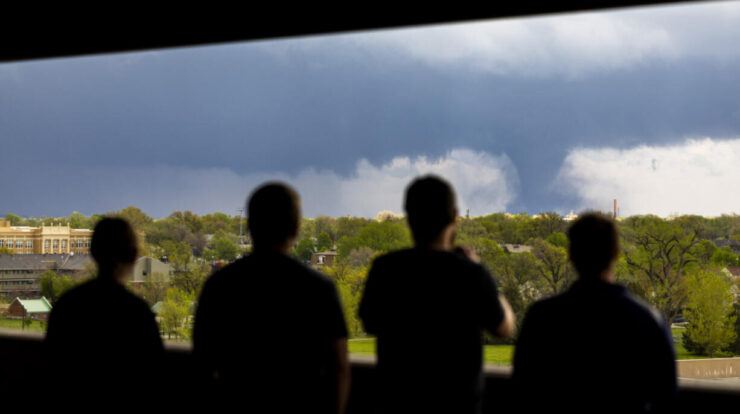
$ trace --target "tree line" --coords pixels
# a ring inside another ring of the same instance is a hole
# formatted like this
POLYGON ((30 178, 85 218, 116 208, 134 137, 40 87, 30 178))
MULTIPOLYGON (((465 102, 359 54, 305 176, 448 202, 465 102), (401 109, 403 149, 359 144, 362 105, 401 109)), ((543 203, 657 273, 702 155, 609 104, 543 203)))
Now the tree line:
MULTIPOLYGON (((740 215, 724 215, 720 217, 681 216, 666 218, 644 215, 628 217, 617 221, 621 234, 622 251, 616 267, 617 280, 658 310, 669 324, 685 321, 684 345, 692 352, 712 355, 718 352, 740 353, 738 334, 738 282, 727 269, 740 265, 740 215)), ((150 274, 138 293, 150 303, 167 303, 168 312, 182 316, 170 318, 169 331, 176 335, 187 336, 187 309, 191 309, 202 285, 218 261, 229 262, 248 252, 249 241, 245 218, 218 213, 199 216, 189 211, 175 212, 164 218, 154 219, 133 206, 107 214, 128 219, 140 236, 141 253, 167 260, 175 271, 169 283, 150 274)), ((575 280, 576 275, 567 258, 567 221, 557 213, 549 212, 537 215, 497 213, 479 217, 458 219, 456 235, 457 243, 475 248, 483 264, 496 278, 499 288, 509 299, 520 323, 525 311, 534 301, 562 292, 575 280), (517 253, 507 250, 506 245, 528 246, 526 251, 517 253)), ((320 216, 303 220, 293 253, 300 260, 308 262, 314 253, 333 249, 338 254, 332 267, 320 267, 336 284, 345 308, 347 322, 352 336, 365 335, 356 314, 368 269, 374 257, 390 251, 412 246, 411 237, 404 218, 391 214, 380 214, 375 218, 320 216)), ((102 215, 85 216, 76 212, 68 217, 33 219, 8 214, 4 217, 14 225, 26 225, 63 223, 75 228, 92 228, 102 215)))

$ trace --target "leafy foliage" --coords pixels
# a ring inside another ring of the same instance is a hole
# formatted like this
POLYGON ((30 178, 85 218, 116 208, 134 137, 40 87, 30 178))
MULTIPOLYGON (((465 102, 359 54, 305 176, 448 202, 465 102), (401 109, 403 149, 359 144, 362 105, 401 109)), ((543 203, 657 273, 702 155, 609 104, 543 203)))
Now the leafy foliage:
POLYGON ((733 313, 733 296, 730 289, 730 283, 721 272, 707 270, 703 270, 690 275, 685 282, 689 292, 684 316, 688 324, 684 337, 684 345, 688 350, 703 354, 707 354, 713 357, 715 352, 727 348, 736 338, 735 327, 736 317, 733 313))
POLYGON ((699 223, 694 220, 664 220, 655 216, 635 216, 627 219, 623 230, 623 237, 626 243, 625 254, 626 262, 636 277, 636 282, 644 293, 646 299, 662 313, 667 322, 671 324, 678 317, 687 299, 687 292, 684 282, 687 266, 698 261, 694 255, 694 248, 699 242, 700 229, 695 226, 699 223))
POLYGON ((322 232, 319 236, 317 240, 316 247, 317 251, 321 252, 331 250, 334 244, 328 232, 322 232))
POLYGON ((313 253, 316 252, 313 241, 309 238, 304 238, 299 241, 294 250, 294 255, 300 259, 304 261, 309 261, 313 253))
POLYGON ((157 272, 145 276, 145 280, 140 287, 140 296, 151 306, 164 299, 169 288, 171 285, 164 274, 157 272))
POLYGON ((190 310, 193 302, 193 296, 175 287, 168 289, 160 310, 159 314, 161 329, 170 337, 173 335, 180 338, 189 338, 191 334, 188 324, 191 314, 190 310))
POLYGON ((53 270, 48 270, 43 272, 39 279, 40 287, 42 295, 49 299, 52 304, 56 302, 65 292, 78 284, 82 282, 82 280, 77 280, 65 275, 58 276, 53 270))

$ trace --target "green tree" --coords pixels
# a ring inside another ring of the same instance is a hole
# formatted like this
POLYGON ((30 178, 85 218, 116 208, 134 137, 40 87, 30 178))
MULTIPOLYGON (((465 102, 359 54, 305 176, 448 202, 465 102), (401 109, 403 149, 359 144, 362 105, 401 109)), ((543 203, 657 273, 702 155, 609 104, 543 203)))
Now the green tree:
POLYGON ((161 329, 171 338, 173 334, 177 337, 186 338, 190 336, 190 331, 188 328, 187 323, 190 317, 190 310, 192 303, 192 296, 175 287, 168 289, 165 297, 162 303, 159 314, 161 329))
POLYGON ((372 249, 366 246, 362 246, 358 248, 351 251, 346 259, 346 263, 351 267, 367 267, 376 255, 376 252, 372 249))
POLYGON ((713 252, 709 261, 712 264, 720 266, 740 266, 740 258, 734 254, 730 247, 725 246, 725 247, 717 249, 713 252))
POLYGON ((192 251, 190 246, 186 243, 167 240, 161 245, 168 262, 171 264, 175 272, 186 272, 192 260, 192 251))
POLYGON ((372 220, 364 218, 352 217, 346 216, 344 217, 340 217, 335 220, 336 225, 336 229, 335 240, 339 240, 344 237, 348 237, 348 238, 356 236, 362 228, 368 224, 373 222, 372 220))
POLYGON ((411 239, 410 234, 406 226, 398 222, 390 221, 385 222, 377 222, 369 224, 361 229, 359 233, 354 237, 341 239, 338 244, 337 252, 340 260, 346 259, 351 251, 362 246, 368 247, 378 252, 386 252, 411 246, 411 239))
POLYGON ((735 318, 734 330, 735 332, 735 339, 729 348, 732 353, 736 355, 740 355, 740 304, 734 302, 733 307, 733 315, 735 318))
POLYGON ((537 272, 541 279, 546 282, 553 294, 557 294, 563 290, 574 280, 575 276, 568 260, 568 256, 564 248, 556 246, 537 237, 532 244, 532 253, 537 259, 536 266, 537 272))
POLYGON ((11 225, 12 226, 16 226, 20 225, 23 219, 19 216, 11 213, 7 213, 5 216, 5 220, 9 221, 11 225))
POLYGON ((326 232, 322 232, 318 237, 317 241, 317 245, 316 249, 320 252, 331 250, 333 247, 333 242, 330 235, 326 232))
POLYGON ((40 289, 43 296, 50 300, 53 305, 66 291, 81 282, 66 275, 59 276, 52 270, 48 270, 43 272, 39 279, 40 289))
POLYGON ((534 221, 534 231, 537 236, 546 240, 552 233, 562 233, 566 227, 566 222, 560 215, 554 212, 546 212, 538 215, 538 216, 534 221))
POLYGON ((214 248, 216 255, 219 259, 224 260, 230 262, 236 259, 238 252, 238 248, 236 244, 230 239, 226 237, 219 237, 214 244, 214 248))
POLYGON ((193 267, 186 271, 175 273, 172 279, 172 284, 180 290, 195 297, 199 297, 203 285, 210 274, 212 268, 206 262, 193 267))
MULTIPOLYGON (((489 270, 495 279, 500 291, 508 300, 516 317, 516 323, 519 328, 529 306, 544 295, 543 292, 547 289, 540 277, 537 266, 538 262, 535 256, 529 252, 519 253, 508 253, 490 240, 483 240, 475 247, 482 264, 489 270)), ((494 342, 501 342, 500 339, 494 342)))
POLYGON ((718 250, 717 246, 709 240, 702 240, 693 248, 693 254, 699 266, 705 267, 711 263, 711 258, 718 250))
POLYGON ((170 284, 165 275, 159 272, 155 272, 146 276, 144 281, 141 286, 140 291, 141 296, 151 307, 158 302, 163 301, 170 286, 170 284))
POLYGON ((217 212, 217 213, 205 215, 201 217, 202 227, 202 231, 206 234, 214 234, 220 231, 225 233, 230 232, 231 228, 231 219, 227 214, 217 212))
POLYGON ((329 277, 335 284, 341 300, 348 331, 350 337, 355 337, 364 335, 362 324, 358 317, 359 305, 368 271, 368 267, 352 267, 344 263, 338 263, 333 266, 324 270, 329 277))
POLYGON ((0 247, 0 254, 15 254, 14 250, 10 249, 6 247, 0 247))
POLYGON ((305 261, 309 261, 312 255, 315 251, 314 245, 313 241, 309 238, 302 238, 297 244, 294 250, 294 255, 300 259, 305 261))
POLYGON ((313 232, 310 236, 314 237, 318 239, 322 233, 329 233, 330 239, 334 239, 335 232, 334 227, 334 219, 330 217, 324 216, 317 216, 313 221, 313 232))
POLYGON ((567 237, 564 233, 560 232, 555 232, 546 237, 546 241, 553 245, 561 248, 567 250, 569 246, 569 241, 567 237))
POLYGON ((733 313, 733 295, 731 289, 731 284, 719 271, 704 270, 692 274, 687 278, 686 283, 688 290, 688 296, 684 316, 688 324, 684 337, 689 341, 689 347, 695 346, 700 352, 713 357, 715 352, 727 348, 736 339, 735 326, 736 317, 733 313))
POLYGON ((672 220, 664 220, 656 216, 633 216, 625 220, 622 227, 623 235, 625 260, 646 300, 656 307, 663 315, 668 325, 672 324, 685 304, 687 293, 684 283, 687 266, 697 261, 694 255, 694 248, 700 241, 699 235, 702 229, 697 226, 702 223, 690 217, 686 219, 677 218, 672 220))
POLYGON ((88 229, 92 229, 91 222, 87 217, 80 213, 75 210, 67 219, 68 223, 71 228, 88 229))
POLYGON ((456 223, 456 242, 462 245, 473 247, 480 240, 488 238, 488 233, 485 227, 476 219, 463 218, 459 218, 456 223))
POLYGON ((128 221, 131 226, 137 231, 146 231, 151 223, 154 220, 140 209, 133 206, 129 206, 117 212, 109 212, 108 215, 122 218, 128 221))

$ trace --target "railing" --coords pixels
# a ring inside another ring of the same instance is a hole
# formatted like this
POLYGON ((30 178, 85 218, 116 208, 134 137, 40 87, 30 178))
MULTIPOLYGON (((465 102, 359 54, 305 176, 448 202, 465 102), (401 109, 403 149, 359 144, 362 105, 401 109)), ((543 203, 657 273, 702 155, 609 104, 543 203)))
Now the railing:
MULTIPOLYGON (((38 373, 43 372, 42 359, 42 347, 43 333, 25 332, 0 329, 0 388, 5 396, 28 392, 26 387, 18 384, 38 383, 38 373)), ((694 379, 679 379, 679 413, 719 413, 740 407, 740 385, 730 384, 724 381, 701 381, 694 379)), ((375 370, 375 359, 371 357, 352 356, 352 390, 348 410, 349 414, 363 414, 372 412, 377 397, 374 392, 375 370)), ((184 396, 197 393, 192 384, 197 384, 192 367, 191 348, 188 344, 179 344, 167 343, 167 364, 169 381, 174 381, 167 386, 184 396)), ((509 378, 512 370, 508 367, 485 366, 486 388, 483 407, 483 413, 496 413, 517 412, 515 407, 507 406, 506 396, 511 394, 509 378)))

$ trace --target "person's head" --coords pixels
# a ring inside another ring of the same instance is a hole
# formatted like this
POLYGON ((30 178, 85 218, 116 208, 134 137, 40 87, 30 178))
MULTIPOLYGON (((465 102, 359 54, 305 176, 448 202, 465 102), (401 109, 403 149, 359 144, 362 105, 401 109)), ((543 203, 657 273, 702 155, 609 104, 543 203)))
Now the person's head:
POLYGON ((457 211, 454 192, 452 186, 446 181, 434 175, 428 175, 417 178, 407 187, 404 206, 409 224, 416 245, 424 245, 433 241, 454 222, 457 216, 457 211))
POLYGON ((619 253, 619 238, 617 229, 613 220, 607 216, 597 213, 586 213, 578 218, 571 226, 568 231, 568 235, 570 242, 569 252, 570 258, 580 277, 589 279, 601 277, 604 272, 609 269, 617 258, 619 253))
POLYGON ((263 249, 270 249, 283 246, 297 236, 299 228, 301 213, 300 198, 295 190, 283 183, 273 182, 262 185, 251 194, 247 204, 248 218, 248 228, 256 248, 263 249))
POLYGON ((112 273, 117 269, 133 264, 136 260, 138 252, 136 236, 131 226, 126 220, 119 218, 106 217, 99 221, 95 227, 92 238, 90 251, 100 271, 99 274, 104 277, 112 273))

